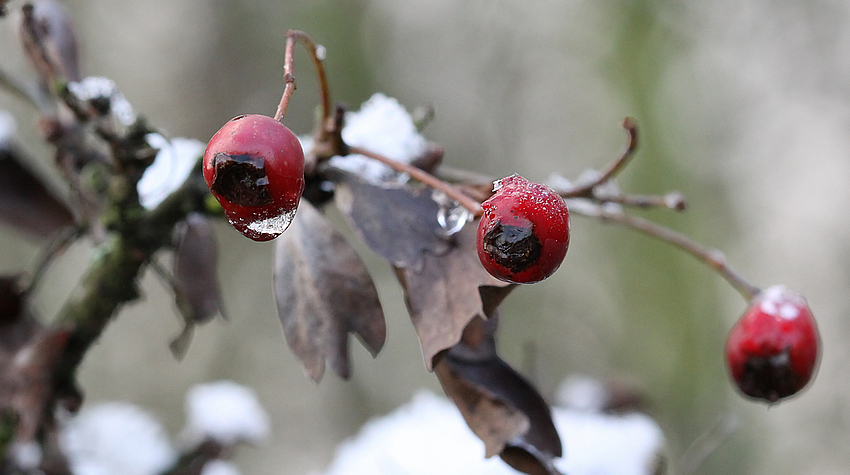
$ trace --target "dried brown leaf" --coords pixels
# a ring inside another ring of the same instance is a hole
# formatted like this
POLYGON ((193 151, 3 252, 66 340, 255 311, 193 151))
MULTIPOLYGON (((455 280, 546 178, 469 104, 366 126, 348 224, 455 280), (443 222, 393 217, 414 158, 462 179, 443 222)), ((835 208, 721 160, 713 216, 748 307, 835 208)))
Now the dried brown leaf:
POLYGON ((351 371, 348 350, 348 333, 354 333, 374 357, 384 345, 386 327, 376 288, 363 262, 341 234, 308 202, 302 201, 296 216, 288 230, 276 240, 274 286, 278 310, 287 342, 302 363, 308 375, 315 381, 319 381, 323 374, 326 362, 336 374, 347 379, 351 371))
POLYGON ((430 371, 433 367, 435 355, 456 345, 468 323, 477 316, 486 318, 509 293, 513 286, 492 277, 481 265, 476 253, 476 223, 468 223, 460 232, 454 235, 449 251, 441 255, 422 253, 423 266, 419 271, 413 268, 395 269, 403 288, 406 304, 421 344, 426 366, 430 371))
POLYGON ((437 219, 438 205, 431 197, 432 191, 428 188, 416 188, 398 185, 377 185, 369 183, 355 175, 337 170, 333 175, 336 182, 335 193, 336 204, 346 217, 349 224, 371 250, 389 261, 393 266, 418 271, 422 269, 425 254, 438 255, 445 253, 451 248, 450 243, 443 235, 437 219))
POLYGON ((65 7, 59 2, 51 0, 41 0, 24 6, 19 30, 24 51, 33 66, 39 73, 45 84, 50 84, 53 80, 62 78, 66 81, 79 81, 80 78, 76 37, 70 15, 65 7))
POLYGON ((54 195, 46 181, 22 163, 28 160, 14 147, 9 147, 0 147, 0 221, 37 237, 48 237, 57 231, 74 223, 74 217, 69 207, 54 195))
POLYGON ((15 281, 17 277, 1 277, 0 282, 0 303, 18 303, 17 314, 5 314, 0 321, 0 413, 13 413, 17 418, 16 439, 23 441, 33 441, 41 425, 47 405, 53 398, 53 370, 64 348, 70 334, 67 330, 47 330, 28 314, 20 288, 15 281))
POLYGON ((493 336, 496 328, 495 313, 490 320, 474 319, 464 331, 462 342, 440 356, 434 370, 446 393, 457 405, 470 428, 485 444, 487 458, 498 453, 506 463, 523 472, 533 475, 552 475, 558 473, 553 464, 553 459, 562 455, 561 442, 552 420, 549 407, 532 385, 497 355, 493 336))
POLYGON ((218 251, 214 232, 212 226, 204 216, 198 213, 191 213, 175 228, 174 245, 174 267, 173 271, 175 299, 178 308, 184 318, 185 324, 184 330, 171 344, 172 352, 178 357, 185 355, 195 325, 206 322, 218 314, 224 315, 221 293, 217 273, 218 251))

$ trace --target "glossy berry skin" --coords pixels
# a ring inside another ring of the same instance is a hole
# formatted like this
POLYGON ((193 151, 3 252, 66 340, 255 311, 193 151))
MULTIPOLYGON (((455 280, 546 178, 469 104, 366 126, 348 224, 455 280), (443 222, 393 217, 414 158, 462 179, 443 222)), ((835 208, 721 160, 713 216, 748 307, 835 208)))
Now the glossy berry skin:
POLYGON ((260 115, 242 115, 229 120, 209 141, 203 160, 203 172, 205 180, 212 193, 221 205, 231 225, 248 238, 258 241, 267 241, 275 238, 287 228, 293 218, 304 188, 304 156, 299 140, 288 128, 271 117, 260 115))
POLYGON ((773 286, 759 293, 752 301, 746 312, 730 331, 725 348, 727 366, 731 377, 743 395, 773 403, 793 395, 805 387, 815 373, 819 357, 820 340, 817 327, 805 298, 781 286, 773 286))
POLYGON ((497 279, 512 283, 536 283, 552 275, 562 263, 567 251, 570 235, 569 211, 563 199, 549 187, 529 181, 517 174, 496 181, 494 188, 495 193, 482 204, 483 212, 477 232, 477 248, 479 259, 486 270, 497 279))

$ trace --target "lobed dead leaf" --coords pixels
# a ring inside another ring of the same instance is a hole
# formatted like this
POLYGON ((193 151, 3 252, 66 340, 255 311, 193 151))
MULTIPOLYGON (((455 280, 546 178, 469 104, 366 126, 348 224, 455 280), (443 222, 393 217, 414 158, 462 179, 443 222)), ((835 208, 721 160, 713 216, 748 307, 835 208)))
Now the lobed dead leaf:
POLYGON ((485 444, 487 458, 498 453, 504 461, 519 471, 532 475, 555 475, 559 473, 553 465, 553 459, 562 455, 561 441, 551 417, 550 408, 531 383, 514 370, 497 355, 494 336, 497 318, 494 312, 490 320, 475 319, 465 328, 461 343, 442 354, 437 361, 435 372, 446 394, 455 402, 469 427, 485 444))
POLYGON ((395 267, 420 271, 423 267, 426 254, 442 255, 451 249, 451 243, 443 236, 437 219, 438 205, 431 197, 432 191, 428 188, 414 188, 407 186, 386 184, 382 186, 369 183, 353 174, 341 171, 334 171, 335 201, 350 225, 371 250, 387 260, 395 267))
POLYGON ((341 234, 308 202, 302 201, 296 216, 288 230, 277 239, 275 250, 274 287, 278 311, 287 343, 302 363, 308 375, 317 382, 322 378, 326 362, 337 375, 345 379, 351 374, 348 347, 348 333, 354 333, 372 355, 376 356, 385 342, 386 324, 375 286, 363 262, 341 234))
POLYGON ((50 330, 45 328, 35 319, 28 312, 16 277, 0 276, 0 303, 3 313, 0 323, 0 413, 14 415, 17 422, 15 439, 25 442, 33 441, 42 425, 49 404, 54 400, 53 372, 71 333, 65 330, 50 330), (15 313, 5 313, 11 310, 15 313))
POLYGON ((81 78, 79 70, 77 43, 70 15, 62 3, 51 0, 42 0, 24 5, 19 29, 21 43, 29 61, 38 72, 43 82, 48 85, 54 80, 60 78, 66 81, 79 81, 81 78))
POLYGON ((514 286, 492 277, 481 265, 476 253, 476 223, 468 223, 460 232, 454 235, 449 251, 440 255, 422 253, 422 269, 408 268, 396 268, 396 274, 404 291, 405 301, 420 342, 427 370, 433 370, 435 357, 441 352, 455 346, 460 341, 465 327, 476 317, 485 318, 498 307, 514 286))

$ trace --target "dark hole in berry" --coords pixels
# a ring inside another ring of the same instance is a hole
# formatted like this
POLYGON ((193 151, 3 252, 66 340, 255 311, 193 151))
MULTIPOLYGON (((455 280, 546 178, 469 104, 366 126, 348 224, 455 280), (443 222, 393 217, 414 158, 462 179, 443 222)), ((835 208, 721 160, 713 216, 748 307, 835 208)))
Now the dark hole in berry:
POLYGON ((268 180, 264 167, 264 158, 251 155, 231 155, 224 153, 218 153, 213 157, 214 175, 211 186, 212 191, 235 205, 256 207, 271 204, 273 199, 268 190, 268 180))
POLYGON ((800 389, 801 384, 798 376, 791 367, 788 348, 781 353, 770 357, 750 357, 745 364, 744 372, 739 382, 739 387, 744 394, 772 402, 794 394, 800 389))
POLYGON ((498 264, 508 269, 513 273, 519 273, 532 265, 540 258, 542 247, 540 240, 534 235, 532 226, 516 226, 503 224, 499 221, 487 231, 483 238, 483 248, 498 264))

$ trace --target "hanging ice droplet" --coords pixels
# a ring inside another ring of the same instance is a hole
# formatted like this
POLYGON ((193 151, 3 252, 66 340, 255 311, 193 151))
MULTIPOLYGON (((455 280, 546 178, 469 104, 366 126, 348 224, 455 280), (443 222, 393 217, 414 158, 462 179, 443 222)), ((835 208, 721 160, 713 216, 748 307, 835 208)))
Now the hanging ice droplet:
POLYGON ((448 197, 445 193, 438 191, 433 191, 432 198, 439 206, 437 214, 437 221, 446 236, 450 236, 462 230, 465 224, 473 219, 472 213, 455 201, 448 197))
POLYGON ((259 234, 267 234, 277 236, 287 229, 291 223, 295 215, 295 210, 285 212, 280 215, 254 221, 248 224, 247 228, 259 234))
POLYGON ((295 208, 294 210, 283 212, 282 214, 254 220, 250 220, 238 215, 227 213, 228 220, 235 229, 250 239, 257 241, 268 241, 277 237, 287 229, 293 220, 296 213, 295 208))
POLYGON ((327 52, 326 48, 322 45, 317 45, 315 50, 316 56, 320 61, 322 61, 326 59, 327 52))

